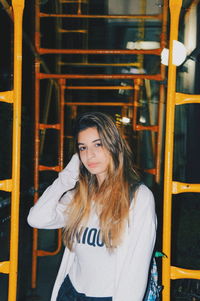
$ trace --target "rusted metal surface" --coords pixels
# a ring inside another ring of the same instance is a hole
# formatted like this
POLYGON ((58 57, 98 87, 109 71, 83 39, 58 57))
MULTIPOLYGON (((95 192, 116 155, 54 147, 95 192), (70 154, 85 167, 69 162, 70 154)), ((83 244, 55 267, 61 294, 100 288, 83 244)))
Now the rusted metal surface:
POLYGON ((60 79, 60 78, 67 79, 143 79, 156 80, 161 81, 162 79, 161 75, 159 74, 152 75, 146 74, 92 74, 94 75, 88 74, 53 74, 37 73, 36 76, 39 79, 45 79, 49 78, 60 79))
POLYGON ((132 104, 131 103, 113 102, 70 102, 67 101, 66 100, 65 105, 72 106, 74 105, 79 106, 119 106, 119 107, 123 106, 127 106, 132 107, 132 104))
POLYGON ((147 50, 139 49, 141 50, 135 49, 131 50, 127 49, 85 49, 59 49, 41 48, 37 47, 37 50, 39 54, 102 54, 110 54, 114 55, 119 54, 125 54, 129 55, 134 54, 156 55, 159 56, 161 53, 162 49, 160 48, 153 49, 147 50))
POLYGON ((138 124, 135 126, 135 130, 137 131, 141 131, 148 130, 154 132, 158 132, 158 126, 151 126, 153 125, 146 126, 138 124))
POLYGON ((118 85, 120 86, 65 86, 65 88, 63 89, 70 90, 132 90, 134 89, 133 86, 124 86, 118 85))
POLYGON ((155 15, 97 15, 73 14, 52 14, 42 13, 42 12, 38 15, 42 18, 84 18, 91 19, 89 18, 100 19, 134 19, 139 20, 137 19, 154 20, 162 20, 162 16, 161 14, 155 15))

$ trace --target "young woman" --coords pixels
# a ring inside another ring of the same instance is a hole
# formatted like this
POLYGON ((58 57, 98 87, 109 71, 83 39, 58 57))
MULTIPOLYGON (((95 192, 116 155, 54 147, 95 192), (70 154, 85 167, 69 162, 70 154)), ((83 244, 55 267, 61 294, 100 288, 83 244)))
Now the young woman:
POLYGON ((153 195, 147 187, 140 183, 140 178, 133 167, 131 151, 122 138, 112 118, 105 114, 97 112, 83 114, 76 122, 75 139, 77 152, 63 171, 60 172, 58 178, 46 190, 35 205, 31 208, 28 218, 28 222, 32 227, 48 229, 64 228, 63 235, 65 250, 53 291, 51 301, 91 301, 95 300, 114 301, 139 301, 143 300, 147 284, 148 272, 154 246, 156 234, 156 219, 153 195))

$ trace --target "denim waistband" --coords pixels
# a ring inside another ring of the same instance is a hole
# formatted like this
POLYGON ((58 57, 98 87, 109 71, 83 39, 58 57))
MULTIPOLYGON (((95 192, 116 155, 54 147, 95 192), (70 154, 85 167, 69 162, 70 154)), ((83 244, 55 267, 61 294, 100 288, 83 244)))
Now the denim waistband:
POLYGON ((72 301, 70 300, 77 301, 112 301, 112 297, 89 297, 82 293, 77 292, 73 285, 72 284, 68 275, 67 275, 61 287, 56 301, 72 301))

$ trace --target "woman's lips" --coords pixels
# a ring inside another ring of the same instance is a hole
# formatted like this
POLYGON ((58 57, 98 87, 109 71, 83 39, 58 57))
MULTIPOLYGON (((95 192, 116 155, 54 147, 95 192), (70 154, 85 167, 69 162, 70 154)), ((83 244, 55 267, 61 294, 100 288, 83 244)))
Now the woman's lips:
POLYGON ((97 163, 88 163, 88 167, 90 168, 94 168, 99 164, 97 163))

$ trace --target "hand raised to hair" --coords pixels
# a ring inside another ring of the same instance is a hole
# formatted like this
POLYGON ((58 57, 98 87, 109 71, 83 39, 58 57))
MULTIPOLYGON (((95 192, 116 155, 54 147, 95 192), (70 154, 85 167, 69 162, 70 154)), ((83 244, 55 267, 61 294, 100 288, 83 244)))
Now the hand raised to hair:
POLYGON ((70 161, 66 167, 59 173, 58 177, 54 181, 44 192, 39 199, 31 209, 28 218, 28 223, 33 227, 44 229, 53 229, 60 228, 65 226, 65 216, 64 211, 67 207, 65 205, 61 204, 60 200, 61 200, 63 194, 70 190, 74 188, 79 178, 79 170, 80 162, 78 154, 75 154, 70 161))
POLYGON ((80 161, 78 154, 74 154, 69 162, 65 168, 59 173, 59 177, 62 183, 62 184, 66 185, 67 183, 69 186, 69 183, 73 184, 72 187, 73 188, 78 180, 79 179, 79 175, 80 161))

